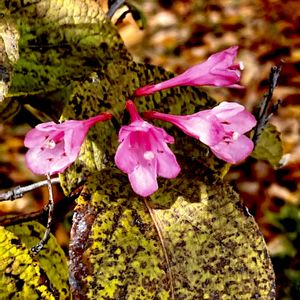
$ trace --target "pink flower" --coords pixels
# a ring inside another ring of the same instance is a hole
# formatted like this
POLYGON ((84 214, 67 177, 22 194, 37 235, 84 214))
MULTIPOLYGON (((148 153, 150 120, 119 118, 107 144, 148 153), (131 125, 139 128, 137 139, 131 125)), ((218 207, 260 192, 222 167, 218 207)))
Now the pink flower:
POLYGON ((240 71, 243 67, 242 63, 234 64, 234 61, 237 55, 238 46, 234 46, 212 55, 204 62, 196 65, 190 68, 183 73, 170 79, 157 84, 153 84, 138 88, 135 92, 135 96, 143 96, 172 87, 181 86, 215 86, 222 87, 241 88, 243 87, 235 83, 239 81, 241 76, 240 71))
POLYGON ((175 125, 181 129, 186 134, 195 138, 199 140, 207 145, 211 146, 215 145, 221 141, 224 135, 224 130, 222 125, 217 118, 208 110, 204 110, 197 113, 190 115, 176 115, 166 114, 158 112, 146 112, 143 114, 145 118, 150 119, 157 119, 166 121, 171 123, 175 125))
POLYGON ((191 115, 181 116, 170 115, 157 112, 148 112, 144 113, 144 116, 149 119, 157 119, 169 122, 180 128, 186 134, 198 139, 202 142, 209 146, 213 153, 219 158, 233 164, 240 162, 248 156, 252 151, 254 146, 252 141, 243 134, 252 129, 256 124, 256 120, 252 114, 245 110, 245 109, 241 104, 227 102, 223 102, 212 109, 202 111, 191 115))
POLYGON ((223 102, 212 109, 212 113, 218 118, 222 125, 225 131, 225 135, 222 141, 211 148, 212 152, 219 158, 224 160, 230 163, 237 163, 243 160, 253 152, 254 145, 251 139, 244 135, 244 133, 248 132, 255 126, 257 122, 254 116, 249 112, 241 105, 237 103, 229 102, 223 102))
POLYGON ((33 173, 40 174, 45 174, 49 173, 50 175, 62 172, 75 161, 79 154, 81 146, 88 132, 89 128, 99 122, 111 119, 112 115, 109 113, 104 113, 86 120, 79 121, 77 120, 69 120, 59 124, 52 122, 43 123, 38 125, 27 133, 24 142, 25 146, 29 149, 26 155, 26 164, 33 173))
POLYGON ((129 100, 126 103, 126 108, 130 114, 131 118, 131 124, 127 126, 123 126, 119 133, 119 140, 120 144, 115 155, 115 162, 118 168, 127 174, 133 190, 139 195, 146 197, 152 194, 158 189, 157 176, 161 176, 167 178, 175 178, 180 171, 180 167, 177 162, 175 156, 166 144, 175 142, 174 141, 173 137, 169 135, 161 128, 156 127, 143 120, 139 115, 133 102, 129 100))

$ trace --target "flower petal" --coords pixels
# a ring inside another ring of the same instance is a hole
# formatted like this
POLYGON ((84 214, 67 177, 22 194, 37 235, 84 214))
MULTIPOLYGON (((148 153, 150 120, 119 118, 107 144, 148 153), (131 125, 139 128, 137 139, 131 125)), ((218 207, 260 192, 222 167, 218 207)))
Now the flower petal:
POLYGON ((156 137, 160 139, 160 144, 163 140, 166 144, 167 143, 173 144, 174 142, 174 137, 173 137, 166 132, 163 128, 156 127, 152 125, 151 131, 156 137))
POLYGON ((242 135, 236 140, 232 140, 231 142, 227 142, 223 141, 216 145, 212 147, 210 147, 213 153, 219 158, 230 163, 235 164, 243 160, 250 155, 253 150, 254 146, 253 142, 247 137, 243 135, 242 135))
POLYGON ((233 46, 224 50, 211 55, 208 59, 209 63, 210 61, 211 66, 214 66, 215 68, 222 69, 227 68, 233 65, 235 59, 237 55, 238 50, 238 46, 233 46))
POLYGON ((245 107, 237 103, 231 102, 223 102, 212 109, 212 113, 218 118, 223 125, 226 131, 233 131, 242 134, 251 130, 255 126, 257 122, 254 116, 249 112, 245 108, 245 107))
POLYGON ((65 170, 73 161, 70 161, 69 156, 65 155, 64 148, 64 143, 58 143, 54 149, 44 148, 40 148, 36 147, 29 149, 25 156, 26 163, 28 167, 33 173, 38 174, 48 174, 46 173, 54 174, 59 173, 65 170))
POLYGON ((61 130, 60 126, 62 125, 60 124, 56 124, 56 123, 51 121, 51 122, 42 123, 37 125, 38 126, 34 127, 40 131, 45 131, 47 132, 52 131, 61 130))
POLYGON ((79 154, 80 153, 80 149, 88 132, 88 128, 82 125, 83 124, 78 124, 75 129, 66 130, 65 133, 64 137, 65 149, 66 154, 68 155, 71 160, 75 160, 79 154))
POLYGON ((221 141, 224 134, 223 128, 217 118, 213 115, 207 110, 198 113, 190 116, 186 121, 185 125, 186 127, 186 131, 182 129, 186 134, 190 135, 199 139, 200 141, 209 146, 215 145, 221 141))
POLYGON ((122 126, 119 132, 119 142, 120 142, 128 137, 129 134, 139 131, 140 132, 148 132, 151 127, 152 129, 153 125, 145 121, 135 121, 130 124, 131 125, 123 126, 122 126))
POLYGON ((159 155, 157 155, 157 162, 158 166, 157 171, 159 176, 161 176, 165 178, 175 178, 179 173, 181 169, 179 165, 173 152, 165 145, 164 149, 157 149, 158 152, 159 150, 159 155))
POLYGON ((214 145, 220 142, 224 136, 224 132, 223 127, 220 123, 218 119, 215 115, 211 113, 211 110, 205 110, 194 114, 185 116, 166 114, 162 113, 153 111, 144 113, 144 117, 151 119, 156 119, 165 121, 173 124, 179 128, 186 134, 200 140, 207 145, 214 145))
POLYGON ((139 149, 133 148, 133 147, 131 143, 130 135, 128 138, 124 139, 124 140, 118 147, 115 156, 115 162, 118 168, 124 172, 128 174, 131 173, 138 164, 139 160, 139 156, 141 156, 135 151, 139 151, 139 149))
POLYGON ((128 176, 129 180, 134 191, 136 193, 141 196, 146 197, 150 195, 155 192, 158 188, 157 180, 156 165, 157 164, 156 160, 152 160, 148 165, 140 165, 135 168, 128 176))
POLYGON ((206 78, 207 82, 207 85, 212 85, 220 87, 228 87, 239 81, 241 76, 240 71, 227 69, 226 70, 214 68, 206 78))
POLYGON ((25 147, 30 148, 34 147, 39 146, 44 143, 47 138, 53 133, 55 132, 51 130, 51 131, 48 132, 46 131, 41 131, 35 128, 33 128, 27 133, 25 137, 24 142, 25 147))

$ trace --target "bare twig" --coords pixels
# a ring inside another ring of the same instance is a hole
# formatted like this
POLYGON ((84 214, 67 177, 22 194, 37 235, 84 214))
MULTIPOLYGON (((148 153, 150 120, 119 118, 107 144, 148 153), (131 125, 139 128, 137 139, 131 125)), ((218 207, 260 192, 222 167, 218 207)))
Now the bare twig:
POLYGON ((264 95, 260 103, 257 115, 257 123, 252 140, 253 140, 254 144, 256 144, 261 133, 264 128, 270 119, 274 112, 276 112, 281 103, 280 99, 276 104, 272 105, 271 102, 274 90, 277 84, 280 73, 282 68, 280 64, 279 66, 273 66, 271 69, 269 79, 269 88, 268 92, 264 95))
POLYGON ((54 210, 54 203, 52 187, 51 183, 51 179, 49 174, 47 174, 47 180, 49 195, 49 202, 47 206, 48 210, 48 218, 46 228, 46 230, 42 239, 38 244, 31 248, 31 252, 32 251, 34 255, 37 255, 43 248, 47 243, 50 237, 51 228, 54 210))
MULTIPOLYGON (((27 186, 22 187, 20 186, 15 187, 12 189, 0 194, 0 202, 2 201, 6 201, 10 200, 12 201, 16 199, 21 198, 24 194, 25 193, 33 190, 46 185, 48 184, 48 180, 44 180, 27 186)), ((56 184, 59 183, 59 179, 57 176, 56 178, 52 178, 51 181, 52 184, 56 184)))
MULTIPOLYGON (((4 226, 4 227, 34 220, 38 221, 44 224, 47 220, 48 210, 48 204, 47 204, 40 210, 24 214, 5 215, 1 216, 0 217, 0 226, 4 226)), ((66 205, 65 203, 63 206, 63 210, 68 208, 68 206, 74 202, 74 200, 78 198, 79 194, 79 192, 75 192, 75 193, 68 197, 60 199, 58 199, 58 202, 62 202, 67 203, 68 200, 70 202, 66 205)), ((60 210, 59 208, 60 212, 61 214, 61 208, 60 210)), ((57 204, 56 202, 56 206, 57 208, 57 204)))
POLYGON ((42 219, 46 214, 48 210, 48 205, 41 210, 22 215, 18 215, 8 216, 7 215, 0 217, 0 226, 8 226, 18 224, 25 222, 31 221, 33 220, 42 219))

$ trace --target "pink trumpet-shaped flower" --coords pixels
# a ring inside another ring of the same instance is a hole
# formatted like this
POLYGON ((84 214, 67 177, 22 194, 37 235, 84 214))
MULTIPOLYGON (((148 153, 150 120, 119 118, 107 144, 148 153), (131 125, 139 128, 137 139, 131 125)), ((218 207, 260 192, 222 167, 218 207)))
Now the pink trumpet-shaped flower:
POLYGON ((241 75, 240 71, 243 67, 242 63, 234 64, 234 61, 237 55, 238 46, 234 46, 212 55, 204 62, 191 67, 183 73, 168 80, 155 84, 148 85, 137 89, 135 92, 135 96, 143 96, 172 87, 181 86, 216 86, 221 87, 242 88, 242 86, 236 84, 240 79, 241 75))
POLYGON ((38 125, 27 133, 24 142, 25 146, 29 149, 25 157, 27 165, 32 172, 36 174, 45 174, 49 173, 50 175, 62 172, 75 161, 79 154, 81 146, 90 128, 98 122, 109 120, 113 116, 109 113, 104 113, 86 120, 69 120, 59 124, 52 122, 43 123, 38 125))
POLYGON ((169 122, 175 125, 188 135, 198 139, 210 147, 213 153, 219 158, 230 163, 236 164, 246 158, 252 151, 254 146, 252 141, 243 134, 252 129, 256 124, 256 120, 252 114, 245 110, 245 109, 241 104, 227 102, 223 102, 212 109, 206 110, 190 115, 182 116, 170 115, 157 112, 148 112, 144 113, 144 116, 149 119, 157 119, 169 122))
POLYGON ((131 120, 130 125, 122 127, 119 133, 119 140, 120 144, 115 155, 115 162, 118 168, 127 174, 133 190, 139 195, 146 197, 152 194, 158 189, 157 176, 161 176, 167 178, 175 178, 180 171, 180 167, 177 162, 175 156, 166 144, 174 142, 174 138, 166 133, 162 128, 158 128, 143 120, 139 115, 133 102, 129 100, 126 103, 126 108, 130 114, 131 120))

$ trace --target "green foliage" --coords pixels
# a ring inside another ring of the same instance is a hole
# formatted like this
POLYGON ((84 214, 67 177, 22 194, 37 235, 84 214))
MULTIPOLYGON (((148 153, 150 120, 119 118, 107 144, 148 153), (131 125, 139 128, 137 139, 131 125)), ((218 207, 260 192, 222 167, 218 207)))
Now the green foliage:
POLYGON ((275 251, 274 251, 272 259, 275 266, 282 272, 278 272, 281 278, 277 278, 278 291, 280 292, 280 299, 288 300, 297 299, 299 295, 300 277, 300 272, 298 266, 300 259, 298 250, 300 238, 300 209, 299 205, 291 204, 285 204, 278 213, 272 212, 268 212, 267 215, 268 220, 279 232, 278 238, 281 242, 281 247, 275 251))
POLYGON ((68 284, 68 272, 67 261, 63 251, 57 243, 52 234, 46 247, 42 250, 38 256, 33 256, 30 250, 31 247, 37 244, 44 234, 45 228, 40 224, 36 222, 27 222, 22 224, 9 226, 6 228, 0 226, 0 255, 1 259, 0 278, 0 299, 71 299, 70 290, 68 284))
POLYGON ((148 200, 136 196, 132 191, 125 175, 115 169, 107 169, 89 178, 78 200, 78 204, 75 212, 71 250, 71 272, 76 275, 73 284, 73 291, 76 299, 88 294, 87 299, 209 299, 217 298, 232 299, 251 299, 259 296, 263 299, 274 299, 274 276, 271 264, 266 251, 264 242, 252 218, 240 202, 236 194, 210 171, 204 168, 188 166, 175 180, 160 180, 161 188, 148 200), (82 244, 89 236, 88 242, 82 244))
MULTIPOLYGON (((98 4, 93 1, 70 0, 66 1, 48 0, 38 1, 32 0, 26 2, 26 6, 22 1, 10 1, 5 5, 1 0, 0 10, 4 15, 0 20, 3 24, 0 29, 5 25, 6 39, 2 51, 0 41, 0 53, 6 49, 7 57, 12 51, 8 52, 7 49, 11 49, 16 35, 19 39, 19 58, 12 61, 7 59, 13 67, 13 75, 7 97, 13 102, 14 106, 6 105, 4 110, 0 108, 0 120, 4 121, 18 112, 20 105, 15 105, 14 98, 26 95, 29 104, 49 114, 52 118, 57 119, 60 115, 70 92, 70 86, 74 80, 79 80, 88 75, 110 61, 121 59, 126 62, 130 56, 119 37, 115 28, 107 25, 108 21, 102 12, 98 4)), ((11 77, 11 66, 7 75, 11 77)), ((2 89, 7 89, 8 83, 2 89)))
POLYGON ((267 213, 267 217, 271 224, 278 228, 280 232, 285 233, 285 234, 289 240, 293 241, 298 238, 299 235, 300 237, 300 210, 299 206, 290 204, 286 204, 281 208, 279 213, 273 213, 269 212, 267 213))
POLYGON ((258 142, 251 156, 259 160, 264 160, 268 162, 274 167, 280 167, 281 164, 280 161, 282 157, 283 153, 283 149, 280 134, 277 130, 275 126, 269 123, 266 126, 262 132, 258 140, 258 142))
POLYGON ((12 77, 13 68, 13 64, 18 60, 19 56, 18 46, 19 34, 13 21, 9 18, 4 18, 3 15, 0 19, 0 67, 1 65, 0 72, 0 103, 2 102, 8 91, 12 77))

